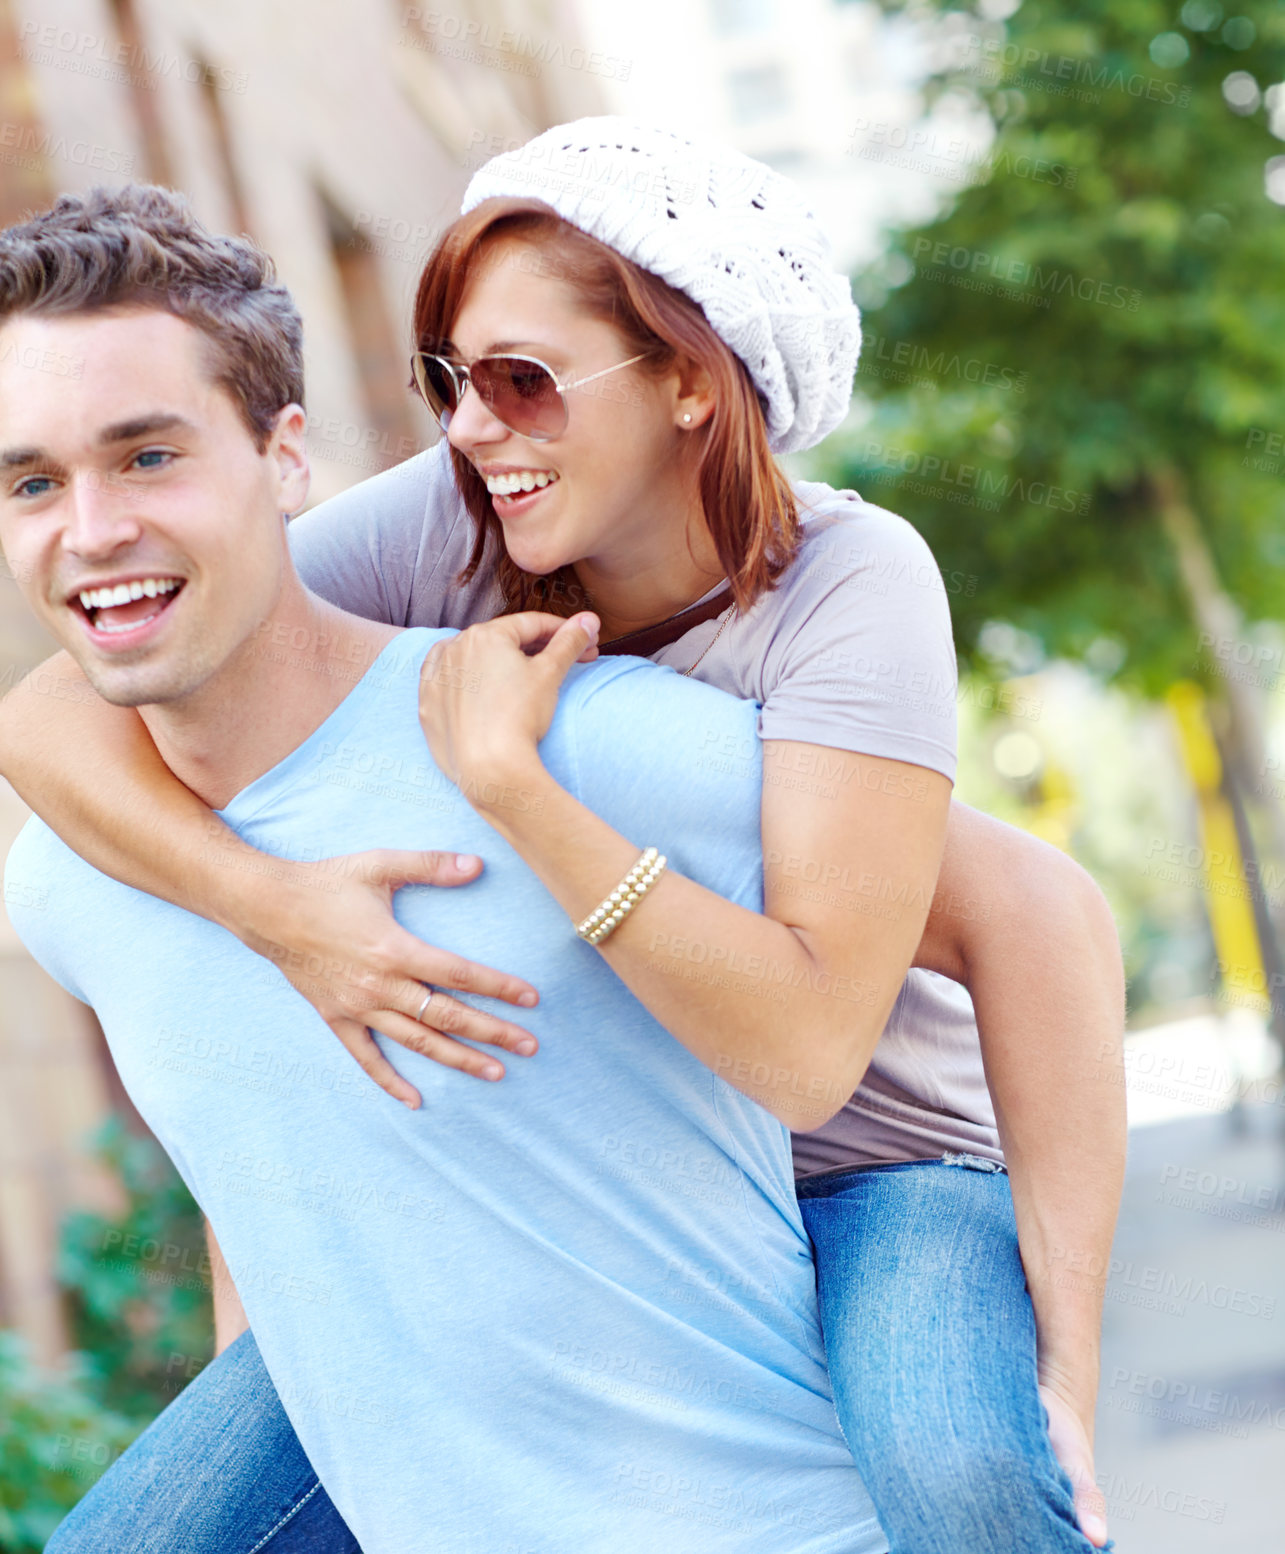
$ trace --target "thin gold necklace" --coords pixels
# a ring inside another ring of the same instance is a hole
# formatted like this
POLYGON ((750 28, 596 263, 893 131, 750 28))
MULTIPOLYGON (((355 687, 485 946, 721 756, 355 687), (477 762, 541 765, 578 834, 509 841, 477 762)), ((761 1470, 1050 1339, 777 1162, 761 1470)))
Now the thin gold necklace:
POLYGON ((684 675, 691 675, 716 642, 735 612, 735 605, 729 607, 729 611, 724 613, 724 617, 713 638, 691 666, 680 672, 684 675))

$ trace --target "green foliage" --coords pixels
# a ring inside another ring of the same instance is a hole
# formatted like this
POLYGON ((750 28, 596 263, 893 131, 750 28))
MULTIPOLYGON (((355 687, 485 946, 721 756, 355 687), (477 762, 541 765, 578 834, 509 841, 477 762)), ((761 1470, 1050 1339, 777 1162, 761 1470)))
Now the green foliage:
POLYGON ((0 1331, 0 1554, 37 1554, 52 1531, 107 1467, 208 1360, 212 1352, 209 1274, 200 1213, 165 1154, 151 1138, 131 1135, 119 1120, 112 1120, 94 1141, 101 1157, 119 1179, 127 1200, 119 1218, 76 1212, 63 1225, 58 1265, 76 1349, 63 1371, 46 1373, 33 1365, 17 1335, 0 1331))
POLYGON ((1283 459, 1262 458, 1285 431, 1285 211, 1265 194, 1265 165, 1285 148, 1271 133, 1262 93, 1285 76, 1285 10, 1272 3, 1237 4, 1234 27, 1213 0, 1171 6, 1156 0, 1027 0, 1003 27, 935 5, 940 30, 957 40, 930 93, 986 106, 998 127, 985 181, 965 189, 944 219, 897 235, 878 272, 857 279, 869 341, 857 382, 871 403, 867 425, 830 441, 819 474, 906 514, 927 537, 947 577, 961 658, 978 661, 978 632, 987 620, 1008 620, 1037 637, 1049 653, 1080 657, 1106 632, 1125 640, 1124 681, 1148 693, 1200 669, 1195 632, 1157 516, 1154 475, 1174 469, 1203 523, 1226 587, 1249 617, 1278 615, 1285 592, 1285 529, 1280 525, 1283 459))
POLYGON ((0 1549, 6 1554, 37 1554, 63 1517, 141 1429, 141 1425, 103 1407, 94 1371, 76 1356, 66 1373, 47 1374, 32 1364, 20 1339, 13 1333, 0 1331, 0 1549))
POLYGON ((103 1159, 121 1180, 127 1199, 126 1211, 116 1220, 85 1212, 70 1215, 62 1229, 58 1276, 68 1293, 75 1346, 92 1356, 104 1402, 133 1418, 151 1419, 174 1395, 179 1385, 212 1354, 210 1275, 201 1214, 168 1158, 152 1138, 133 1135, 117 1120, 112 1120, 96 1140, 103 1159))

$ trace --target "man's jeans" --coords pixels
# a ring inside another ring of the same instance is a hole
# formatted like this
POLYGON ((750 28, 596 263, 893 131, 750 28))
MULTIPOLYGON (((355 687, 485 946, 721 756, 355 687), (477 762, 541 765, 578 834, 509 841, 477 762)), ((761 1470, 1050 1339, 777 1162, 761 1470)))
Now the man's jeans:
POLYGON ((46 1554, 360 1554, 359 1546, 320 1485, 280 1403, 250 1331, 245 1332, 195 1378, 81 1500, 46 1545, 46 1554))
MULTIPOLYGON (((799 1205, 816 1250, 820 1306, 839 1420, 895 1554, 1087 1554, 1093 1547, 1076 1527, 1069 1482, 1052 1455, 1036 1384, 1034 1319, 1020 1261, 1009 1184, 1003 1168, 972 1156, 855 1169, 799 1183, 799 1205)), ((358 1545, 321 1488, 271 1385, 250 1332, 245 1334, 197 1377, 82 1500, 46 1546, 46 1554, 361 1554, 358 1545)))

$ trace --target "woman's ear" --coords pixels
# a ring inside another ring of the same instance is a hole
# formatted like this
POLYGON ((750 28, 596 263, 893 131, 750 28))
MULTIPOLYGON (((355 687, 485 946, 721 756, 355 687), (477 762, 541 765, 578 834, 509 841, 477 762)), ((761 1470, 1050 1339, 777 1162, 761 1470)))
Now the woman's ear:
POLYGON ((277 510, 291 515, 300 511, 306 501, 310 484, 310 471, 306 443, 307 417, 302 406, 290 403, 279 412, 265 454, 274 466, 277 484, 277 510))
POLYGON ((690 360, 680 360, 676 367, 677 378, 674 404, 675 424, 680 430, 690 431, 706 423, 713 414, 717 401, 711 377, 704 367, 690 360))

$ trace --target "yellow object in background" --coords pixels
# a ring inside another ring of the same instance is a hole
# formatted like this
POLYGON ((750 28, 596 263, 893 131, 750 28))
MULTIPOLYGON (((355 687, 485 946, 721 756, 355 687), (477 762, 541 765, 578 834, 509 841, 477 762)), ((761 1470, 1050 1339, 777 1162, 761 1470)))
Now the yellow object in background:
POLYGON ((1209 723, 1206 695, 1198 683, 1178 680, 1166 692, 1166 700, 1174 720, 1185 765, 1197 794, 1200 832, 1200 868, 1207 911, 1220 967, 1235 969, 1238 1004, 1257 1003, 1265 1013, 1269 1005, 1266 996, 1246 995, 1246 989, 1264 989, 1266 982, 1248 878, 1231 806, 1221 790, 1222 763, 1209 723))

